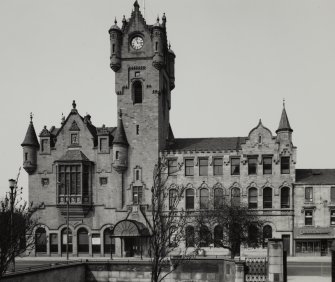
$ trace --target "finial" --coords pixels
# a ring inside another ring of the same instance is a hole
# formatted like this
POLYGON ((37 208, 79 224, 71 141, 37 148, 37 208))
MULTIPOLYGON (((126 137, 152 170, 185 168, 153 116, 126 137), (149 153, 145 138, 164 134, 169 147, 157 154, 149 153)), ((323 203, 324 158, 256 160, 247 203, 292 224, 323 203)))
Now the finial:
POLYGON ((135 11, 137 7, 138 10, 139 6, 138 1, 136 0, 134 3, 135 11))
POLYGON ((259 122, 259 124, 262 124, 262 121, 260 117, 259 122))
POLYGON ((123 17, 122 22, 125 23, 126 21, 125 15, 123 15, 123 17))
POLYGON ((61 122, 62 126, 65 122, 65 117, 63 113, 62 112, 61 122))
POLYGON ((76 103, 74 99, 72 105, 74 110, 75 108, 76 110, 76 103))
POLYGON ((44 129, 47 129, 47 127, 48 126, 44 125, 44 129))
POLYGON ((171 44, 169 40, 168 50, 169 49, 171 49, 171 44))
POLYGON ((114 21, 115 25, 117 25, 117 21, 116 16, 114 21))
POLYGON ((166 17, 165 13, 164 14, 163 12, 162 21, 165 26, 166 21, 166 17))
POLYGON ((30 123, 32 123, 33 117, 33 113, 31 111, 30 116, 30 123))
POLYGON ((123 110, 119 109, 119 118, 122 119, 122 111, 123 110))
POLYGON ((283 107, 285 110, 285 98, 283 98, 283 107))
POLYGON ((160 19, 158 14, 157 19, 157 23, 159 23, 160 19))

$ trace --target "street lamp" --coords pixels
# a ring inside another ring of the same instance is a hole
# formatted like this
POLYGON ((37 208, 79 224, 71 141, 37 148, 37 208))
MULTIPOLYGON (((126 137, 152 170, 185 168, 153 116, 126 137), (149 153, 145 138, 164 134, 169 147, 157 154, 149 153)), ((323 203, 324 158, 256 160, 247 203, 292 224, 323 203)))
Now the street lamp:
POLYGON ((14 207, 14 203, 16 196, 16 189, 15 191, 16 184, 16 180, 12 179, 9 179, 10 197, 10 245, 12 249, 12 255, 11 253, 12 261, 12 270, 14 273, 15 269, 15 260, 13 246, 13 223, 14 207))

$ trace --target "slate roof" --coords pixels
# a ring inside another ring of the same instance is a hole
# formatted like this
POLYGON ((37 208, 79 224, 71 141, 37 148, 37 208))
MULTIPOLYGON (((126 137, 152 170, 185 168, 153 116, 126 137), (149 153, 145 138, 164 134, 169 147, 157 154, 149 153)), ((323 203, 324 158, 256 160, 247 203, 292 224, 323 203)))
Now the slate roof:
POLYGON ((128 146, 129 144, 127 140, 127 139, 124 128, 122 120, 122 116, 120 112, 120 116, 118 120, 118 125, 116 129, 116 131, 114 137, 113 144, 120 144, 128 146))
POLYGON ((21 145, 22 146, 28 146, 39 147, 39 143, 37 137, 36 132, 34 128, 33 122, 31 121, 28 127, 24 140, 21 145))
POLYGON ((335 169, 296 169, 296 184, 301 184, 320 185, 324 184, 325 185, 330 184, 334 184, 335 186, 335 169))
POLYGON ((81 161, 90 161, 86 156, 86 155, 79 150, 67 150, 67 151, 60 159, 56 160, 62 162, 81 161))
POLYGON ((221 150, 219 151, 228 150, 237 150, 241 149, 241 144, 246 142, 247 137, 224 137, 222 138, 176 138, 173 143, 167 146, 166 150, 173 151, 183 150, 192 151, 212 151, 221 150))
POLYGON ((277 130, 276 131, 277 134, 279 131, 288 131, 293 132, 293 131, 290 125, 287 114, 284 106, 282 113, 279 125, 277 130))

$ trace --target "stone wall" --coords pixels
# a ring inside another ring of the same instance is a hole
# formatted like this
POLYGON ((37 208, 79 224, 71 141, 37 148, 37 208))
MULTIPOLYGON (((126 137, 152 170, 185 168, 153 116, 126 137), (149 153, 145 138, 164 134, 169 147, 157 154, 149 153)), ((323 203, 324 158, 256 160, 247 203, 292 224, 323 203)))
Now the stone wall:
MULTIPOLYGON (((193 260, 180 266, 177 270, 167 276, 164 280, 164 282, 184 282, 188 281, 197 282, 219 282, 223 281, 227 282, 231 282, 235 281, 235 262, 231 261, 205 259, 207 260, 193 260)), ((86 282, 129 282, 133 281, 144 282, 151 282, 151 269, 150 262, 125 262, 119 263, 115 262, 111 263, 102 262, 88 263, 86 270, 86 282)))
POLYGON ((81 263, 76 265, 56 266, 52 268, 43 269, 30 271, 28 272, 24 272, 17 274, 9 275, 5 277, 1 278, 1 281, 8 282, 46 282, 44 281, 52 282, 56 282, 60 281, 65 282, 81 282, 85 281, 85 265, 81 263))

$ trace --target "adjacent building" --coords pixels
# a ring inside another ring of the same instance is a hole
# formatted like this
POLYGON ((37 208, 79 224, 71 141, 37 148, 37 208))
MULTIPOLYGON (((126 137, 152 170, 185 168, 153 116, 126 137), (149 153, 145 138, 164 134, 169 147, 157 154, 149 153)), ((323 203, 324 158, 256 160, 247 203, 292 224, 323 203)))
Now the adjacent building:
MULTIPOLYGON (((130 19, 123 18, 121 28, 116 23, 109 30, 111 48, 110 65, 115 74, 115 92, 117 96, 118 121, 117 126, 104 125, 95 126, 90 115, 81 116, 74 100, 68 115, 59 126, 43 127, 38 139, 31 119, 23 144, 23 166, 29 175, 29 200, 44 205, 38 210, 39 224, 35 230, 38 238, 35 255, 65 255, 67 244, 70 255, 111 256, 148 256, 148 246, 152 180, 153 168, 162 154, 168 159, 169 189, 182 185, 187 187, 181 206, 187 210, 201 210, 214 208, 225 200, 246 204, 251 209, 257 209, 265 222, 263 233, 264 240, 272 237, 283 238, 285 250, 290 254, 326 254, 323 250, 334 238, 332 225, 335 221, 335 213, 332 208, 335 183, 335 172, 331 170, 320 170, 317 176, 314 170, 296 170, 296 149, 292 141, 293 132, 284 105, 277 129, 274 134, 260 122, 244 137, 200 138, 175 138, 170 124, 171 92, 175 87, 174 65, 176 56, 168 44, 165 13, 154 25, 148 25, 140 12, 139 5, 136 0, 130 19), (311 201, 306 201, 306 195, 313 195, 311 201), (67 216, 69 220, 69 228, 67 231, 67 216)), ((208 254, 224 254, 223 250, 211 245, 203 246, 208 254)), ((220 232, 217 226, 207 228, 214 236, 220 232)), ((193 226, 188 226, 188 232, 196 232, 193 226)), ((248 250, 244 249, 242 254, 247 254, 248 250)))

